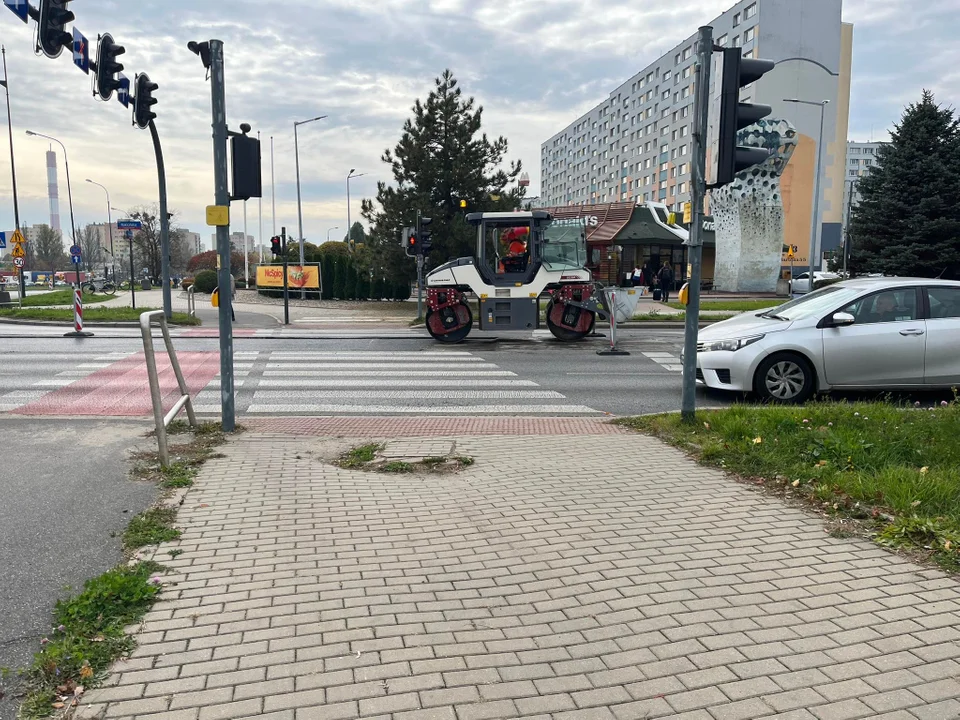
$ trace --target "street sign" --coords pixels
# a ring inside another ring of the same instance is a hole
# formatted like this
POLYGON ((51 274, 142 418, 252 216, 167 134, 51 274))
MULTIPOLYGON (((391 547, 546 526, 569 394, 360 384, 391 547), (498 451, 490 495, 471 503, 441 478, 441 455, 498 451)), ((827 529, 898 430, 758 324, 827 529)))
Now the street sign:
POLYGON ((75 26, 73 29, 73 61, 76 66, 86 74, 89 74, 90 65, 89 48, 89 44, 87 40, 75 26))
POLYGON ((14 258, 23 258, 26 254, 24 248, 20 245, 15 245, 12 250, 11 253, 14 258))
POLYGON ((4 4, 12 11, 26 24, 29 22, 29 10, 30 8, 28 0, 4 0, 4 4))
POLYGON ((684 203, 683 210, 683 218, 684 224, 688 225, 692 223, 692 204, 688 202, 684 203))
POLYGON ((81 263, 82 260, 80 256, 72 256, 71 259, 72 263, 77 265, 81 263))
POLYGON ((206 224, 209 226, 229 226, 229 206, 206 206, 206 224))
POLYGON ((133 238, 133 234, 132 230, 126 230, 124 233, 124 238, 132 242, 133 238))
POLYGON ((6 249, 7 245, 6 240, 6 233, 4 232, 0 232, 0 249, 6 249))
POLYGON ((25 262, 24 258, 18 257, 14 259, 14 263, 15 267, 21 268, 24 266, 25 262))
POLYGON ((10 242, 16 245, 20 245, 25 243, 26 241, 21 231, 18 229, 15 230, 10 242))
POLYGON ((72 245, 70 248, 70 252, 71 256, 77 257, 81 256, 82 252, 80 245, 72 245))
POLYGON ((130 79, 119 72, 117 77, 119 85, 117 89, 117 98, 120 103, 124 105, 124 107, 129 108, 130 100, 130 79))
POLYGON ((138 220, 132 220, 127 219, 123 220, 117 220, 117 228, 123 230, 140 230, 142 227, 142 222, 138 220))

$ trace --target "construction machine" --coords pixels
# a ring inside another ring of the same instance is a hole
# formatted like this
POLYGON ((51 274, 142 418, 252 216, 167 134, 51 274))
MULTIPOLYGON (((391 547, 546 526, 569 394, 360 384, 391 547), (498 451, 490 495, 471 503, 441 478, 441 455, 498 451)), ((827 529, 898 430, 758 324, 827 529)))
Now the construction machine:
POLYGON ((473 328, 473 313, 466 294, 471 293, 478 298, 479 324, 482 331, 533 330, 540 327, 540 298, 545 292, 549 297, 546 307, 546 324, 554 336, 565 342, 578 341, 592 333, 597 318, 610 319, 601 287, 586 268, 587 256, 586 232, 583 219, 555 220, 545 210, 473 213, 466 214, 466 221, 477 229, 476 256, 453 260, 431 271, 426 277, 427 300, 426 327, 433 338, 441 342, 454 343, 464 340, 473 328))

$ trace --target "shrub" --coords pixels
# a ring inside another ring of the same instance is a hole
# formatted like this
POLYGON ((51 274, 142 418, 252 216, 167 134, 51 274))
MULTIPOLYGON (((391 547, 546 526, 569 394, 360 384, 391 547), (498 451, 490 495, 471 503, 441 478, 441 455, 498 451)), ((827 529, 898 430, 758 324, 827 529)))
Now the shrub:
POLYGON ((217 272, 212 270, 205 270, 198 273, 195 278, 194 285, 196 292, 211 294, 218 285, 218 281, 217 272))

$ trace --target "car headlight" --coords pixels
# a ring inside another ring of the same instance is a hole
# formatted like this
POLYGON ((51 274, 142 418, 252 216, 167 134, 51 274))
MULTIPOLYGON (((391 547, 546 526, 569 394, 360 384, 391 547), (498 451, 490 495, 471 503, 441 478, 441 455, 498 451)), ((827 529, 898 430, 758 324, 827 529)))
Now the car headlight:
POLYGON ((757 335, 748 337, 701 343, 698 348, 698 352, 704 352, 723 351, 734 352, 747 346, 757 342, 765 337, 764 335, 757 335))

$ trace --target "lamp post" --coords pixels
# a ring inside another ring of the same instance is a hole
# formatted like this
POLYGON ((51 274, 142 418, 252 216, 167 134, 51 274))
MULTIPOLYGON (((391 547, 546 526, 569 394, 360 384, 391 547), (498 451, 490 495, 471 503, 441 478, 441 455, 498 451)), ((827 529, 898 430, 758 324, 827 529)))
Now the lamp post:
POLYGON ((332 230, 336 230, 340 227, 336 226, 328 229, 326 234, 327 242, 330 242, 330 233, 332 230))
POLYGON ((820 121, 817 151, 811 233, 809 264, 809 291, 814 291, 814 272, 819 263, 820 250, 818 244, 820 225, 819 209, 821 189, 821 174, 822 152, 824 121, 825 108, 830 101, 826 100, 816 102, 784 97, 784 102, 814 106, 820 108, 820 121))
MULTIPOLYGON (((18 197, 12 125, 12 117, 6 60, 5 45, 2 49, 2 56, 4 75, 1 85, 5 88, 11 161, 13 200, 15 220, 15 230, 20 231, 19 201, 18 197)), ((21 308, 26 293, 23 270, 22 266, 18 272, 18 301, 21 308)))
MULTIPOLYGON (((324 119, 328 116, 323 115, 304 121, 294 121, 296 178, 297 192, 298 216, 299 258, 301 268, 303 267, 304 261, 304 243, 303 234, 302 211, 299 163, 298 136, 297 130, 298 126, 324 119)), ((301 290, 301 299, 305 299, 305 290, 301 290)))
POLYGON ((108 215, 108 222, 107 226, 111 258, 111 266, 113 278, 113 281, 116 282, 116 268, 114 254, 114 248, 112 232, 112 221, 110 197, 108 189, 105 186, 90 179, 86 179, 86 182, 93 184, 103 189, 106 194, 108 215))
POLYGON ((347 236, 348 248, 352 248, 353 243, 351 235, 352 226, 351 221, 350 192, 350 180, 354 178, 366 175, 366 173, 354 174, 356 169, 351 169, 346 178, 347 204, 347 236))
MULTIPOLYGON (((68 160, 66 148, 62 142, 54 137, 28 130, 27 129, 26 135, 40 137, 58 143, 63 150, 68 190, 68 200, 70 209, 71 229, 71 236, 72 244, 76 245, 76 239, 75 235, 76 229, 72 199, 72 194, 68 160)), ((77 287, 80 288, 80 272, 78 268, 76 275, 77 279, 77 287)))
POLYGON ((857 187, 859 183, 859 179, 846 181, 850 186, 848 193, 848 200, 846 216, 843 255, 843 269, 844 277, 847 278, 848 264, 850 253, 851 238, 850 229, 851 216, 854 200, 854 196, 857 191, 857 187))

